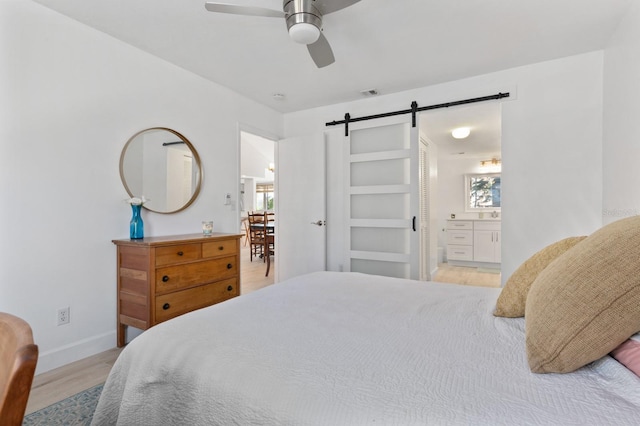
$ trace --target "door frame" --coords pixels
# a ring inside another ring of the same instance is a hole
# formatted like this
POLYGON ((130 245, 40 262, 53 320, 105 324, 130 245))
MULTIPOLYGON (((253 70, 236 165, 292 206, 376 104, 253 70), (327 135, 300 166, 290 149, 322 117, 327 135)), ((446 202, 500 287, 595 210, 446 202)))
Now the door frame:
MULTIPOLYGON (((261 129, 239 122, 237 126, 237 168, 236 172, 237 180, 237 185, 235 197, 236 201, 235 207, 236 213, 236 225, 239 233, 243 233, 245 231, 241 227, 241 223, 242 213, 239 202, 241 194, 242 164, 242 157, 241 153, 242 145, 242 134, 243 132, 252 134, 274 142, 274 164, 276 161, 275 151, 277 151, 277 144, 281 137, 261 129)), ((274 209, 277 209, 278 198, 277 195, 277 164, 275 164, 274 189, 274 209)), ((277 282, 277 270, 277 258, 276 258, 271 270, 273 271, 274 277, 274 282, 277 282)))

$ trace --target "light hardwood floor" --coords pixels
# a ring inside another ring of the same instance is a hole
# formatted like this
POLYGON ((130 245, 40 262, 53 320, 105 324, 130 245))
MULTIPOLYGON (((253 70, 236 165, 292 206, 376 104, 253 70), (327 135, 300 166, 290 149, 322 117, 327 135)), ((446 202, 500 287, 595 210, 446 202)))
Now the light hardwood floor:
MULTIPOLYGON (((48 406, 52 404, 105 381, 110 370, 121 351, 118 347, 36 376, 34 380, 26 412, 28 414, 48 406)), ((500 274, 493 273, 479 272, 474 268, 454 267, 442 264, 439 269, 433 281, 495 287, 500 287, 500 274)), ((243 247, 241 259, 241 296, 274 283, 272 271, 269 277, 265 277, 266 265, 261 259, 255 259, 250 263, 248 248, 243 247)))
POLYGON ((501 274, 494 272, 485 272, 481 269, 469 267, 452 266, 445 263, 439 265, 438 270, 433 279, 433 281, 446 283, 453 283, 476 286, 495 287, 500 287, 501 283, 501 274))

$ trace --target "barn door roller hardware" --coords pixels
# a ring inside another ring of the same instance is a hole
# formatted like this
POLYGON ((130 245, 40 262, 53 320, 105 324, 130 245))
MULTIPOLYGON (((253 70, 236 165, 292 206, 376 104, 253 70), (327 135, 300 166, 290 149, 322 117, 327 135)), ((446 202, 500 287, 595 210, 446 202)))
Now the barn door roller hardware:
POLYGON ((352 118, 349 113, 346 113, 344 120, 328 122, 327 121, 326 126, 345 125, 345 136, 349 136, 349 124, 356 122, 393 116, 407 114, 412 114, 412 127, 416 127, 416 116, 418 112, 443 108, 486 101, 505 98, 510 96, 509 92, 506 93, 500 93, 493 95, 468 99, 444 103, 422 107, 418 107, 418 102, 412 101, 410 109, 396 111, 362 117, 352 118))

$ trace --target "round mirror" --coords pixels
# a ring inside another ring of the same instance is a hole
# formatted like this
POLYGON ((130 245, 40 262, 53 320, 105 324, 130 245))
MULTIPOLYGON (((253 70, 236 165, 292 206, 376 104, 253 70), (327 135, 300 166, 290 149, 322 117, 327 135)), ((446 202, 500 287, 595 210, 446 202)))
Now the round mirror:
POLYGON ((180 211, 189 206, 199 194, 202 177, 200 158, 191 143, 181 134, 171 129, 158 127, 142 130, 131 137, 123 149, 120 160, 120 175, 127 193, 132 197, 144 197, 149 200, 142 206, 151 211, 162 213, 172 213, 180 211))

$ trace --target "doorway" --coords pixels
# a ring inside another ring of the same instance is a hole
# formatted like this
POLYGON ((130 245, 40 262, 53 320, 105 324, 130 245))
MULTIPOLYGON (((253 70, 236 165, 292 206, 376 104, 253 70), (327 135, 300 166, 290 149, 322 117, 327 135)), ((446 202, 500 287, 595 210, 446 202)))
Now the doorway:
POLYGON ((431 166, 430 173, 438 175, 430 198, 431 210, 437 219, 431 221, 430 233, 437 233, 437 266, 431 280, 437 281, 500 287, 501 221, 502 215, 500 191, 502 158, 501 153, 501 102, 487 102, 470 105, 425 112, 420 115, 420 137, 423 142, 435 148, 436 155, 435 172, 431 166), (493 188, 484 181, 478 181, 486 186, 470 184, 466 181, 479 176, 492 176, 493 188), (456 137, 452 133, 456 129, 468 129, 468 134, 456 137), (470 204, 470 193, 475 189, 476 205, 470 204), (479 192, 484 196, 482 204, 477 202, 479 192))
POLYGON ((274 283, 275 267, 272 262, 268 277, 266 274, 267 265, 263 256, 251 256, 252 249, 248 229, 248 212, 273 212, 275 199, 275 139, 260 134, 256 131, 240 130, 240 175, 239 192, 240 228, 245 235, 241 241, 241 265, 240 284, 241 294, 246 294, 274 283))

